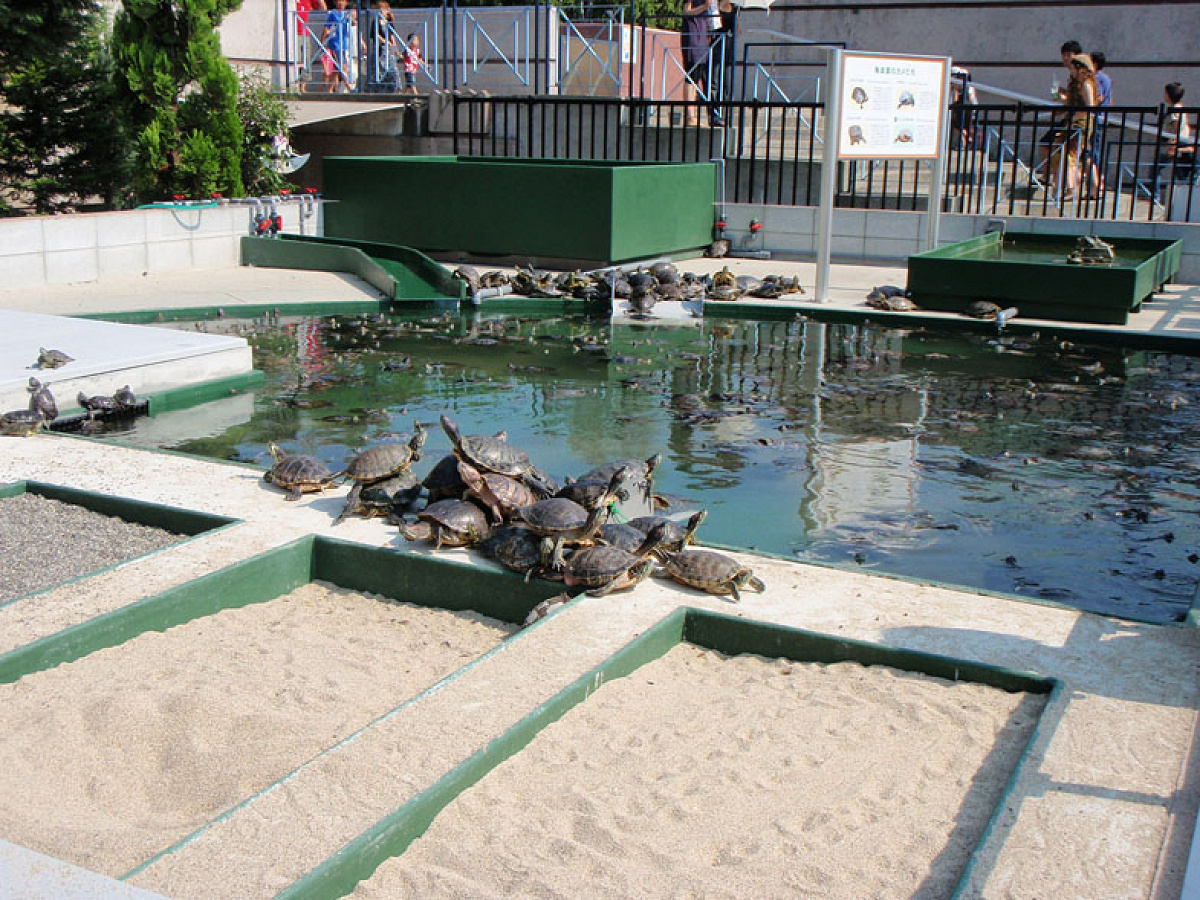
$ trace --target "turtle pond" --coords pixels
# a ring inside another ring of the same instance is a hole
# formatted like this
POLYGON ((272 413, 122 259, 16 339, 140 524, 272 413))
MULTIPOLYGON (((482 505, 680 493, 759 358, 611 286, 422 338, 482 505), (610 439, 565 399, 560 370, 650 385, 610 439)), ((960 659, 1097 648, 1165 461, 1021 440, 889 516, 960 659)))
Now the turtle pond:
POLYGON ((136 421, 109 439, 270 467, 267 442, 321 457, 338 470, 364 445, 411 432, 415 420, 431 424, 430 438, 414 471, 423 477, 450 448, 436 421, 448 411, 466 434, 503 432, 543 471, 561 480, 611 460, 664 454, 655 485, 672 512, 708 508, 699 541, 1004 593, 1142 620, 1166 622, 1184 619, 1200 576, 1200 459, 1192 440, 1200 430, 1200 359, 1169 353, 1071 342, 1050 334, 990 334, 793 320, 759 321, 711 319, 682 326, 611 326, 608 320, 566 315, 529 317, 422 313, 188 324, 248 337, 267 382, 256 394, 136 421))

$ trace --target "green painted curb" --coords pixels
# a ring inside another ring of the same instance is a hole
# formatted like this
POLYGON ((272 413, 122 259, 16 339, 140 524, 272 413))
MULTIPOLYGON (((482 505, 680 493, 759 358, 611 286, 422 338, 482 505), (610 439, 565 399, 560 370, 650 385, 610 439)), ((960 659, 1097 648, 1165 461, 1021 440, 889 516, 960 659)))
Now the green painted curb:
MULTIPOLYGON (((359 882, 369 878, 383 862, 404 852, 428 827, 442 809, 505 760, 524 748, 541 730, 558 719, 609 680, 625 676, 684 641, 732 655, 746 653, 816 662, 854 661, 867 665, 882 665, 952 680, 968 680, 1005 690, 1057 696, 1062 688, 1058 680, 981 663, 847 639, 690 608, 680 608, 560 692, 431 786, 373 826, 277 896, 289 900, 324 900, 348 895, 359 882)), ((1031 747, 1040 736, 1040 718, 958 883, 957 895, 975 871, 975 857, 993 832, 1031 747)))

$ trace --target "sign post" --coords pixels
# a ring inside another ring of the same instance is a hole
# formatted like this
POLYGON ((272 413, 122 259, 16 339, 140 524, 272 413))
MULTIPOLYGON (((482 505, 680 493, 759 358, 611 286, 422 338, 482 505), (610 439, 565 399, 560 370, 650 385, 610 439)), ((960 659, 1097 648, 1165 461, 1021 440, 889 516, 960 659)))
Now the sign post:
POLYGON ((817 259, 815 298, 820 303, 828 300, 828 279, 832 240, 832 224, 838 162, 842 160, 910 159, 931 161, 931 191, 924 239, 925 249, 936 246, 939 234, 944 160, 948 139, 948 121, 950 58, 859 52, 830 48, 828 55, 825 135, 816 241, 817 259))

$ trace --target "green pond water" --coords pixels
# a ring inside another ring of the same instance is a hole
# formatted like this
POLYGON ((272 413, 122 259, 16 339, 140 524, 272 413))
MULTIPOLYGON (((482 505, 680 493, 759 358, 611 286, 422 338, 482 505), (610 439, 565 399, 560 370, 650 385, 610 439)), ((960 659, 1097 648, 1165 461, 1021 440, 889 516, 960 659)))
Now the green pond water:
MULTIPOLYGON (((361 447, 450 413, 466 434, 507 431, 509 440, 560 481, 609 460, 664 454, 655 487, 679 511, 702 506, 710 511, 700 541, 1012 594, 1143 620, 1178 621, 1186 615, 1200 576, 1200 458, 1193 447, 1200 414, 1200 360, 1180 355, 1071 343, 1050 335, 988 335, 808 321, 708 321, 692 326, 612 327, 606 319, 427 313, 191 324, 245 335, 267 383, 254 394, 137 421, 109 439, 268 466, 267 442, 320 456, 338 469, 361 447)), ((423 476, 450 448, 435 424, 416 473, 423 476)))

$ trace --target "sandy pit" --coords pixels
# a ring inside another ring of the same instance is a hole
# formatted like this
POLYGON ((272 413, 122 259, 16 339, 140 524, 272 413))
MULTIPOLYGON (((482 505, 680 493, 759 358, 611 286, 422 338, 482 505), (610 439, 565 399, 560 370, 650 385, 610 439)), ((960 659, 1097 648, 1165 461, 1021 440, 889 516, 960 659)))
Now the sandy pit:
MULTIPOLYGON (((504 640, 514 627, 488 618, 398 603, 318 582, 268 602, 223 612, 159 633, 144 634, 122 645, 0 687, 0 832, 7 840, 108 875, 121 875, 504 640)), ((304 828, 303 822, 288 822, 283 827, 304 828)))
POLYGON ((186 538, 162 529, 130 522, 76 505, 28 492, 0 500, 0 604, 171 545, 186 538))
POLYGON ((354 894, 363 898, 525 896, 537 897, 696 896, 942 897, 950 895, 1037 721, 1044 698, 858 664, 819 665, 721 654, 684 644, 623 679, 608 683, 449 805, 405 854, 384 864, 354 894))

